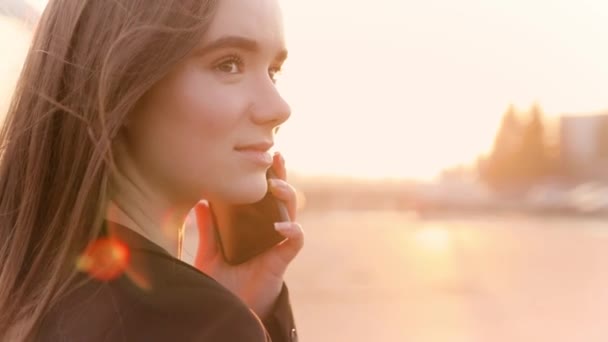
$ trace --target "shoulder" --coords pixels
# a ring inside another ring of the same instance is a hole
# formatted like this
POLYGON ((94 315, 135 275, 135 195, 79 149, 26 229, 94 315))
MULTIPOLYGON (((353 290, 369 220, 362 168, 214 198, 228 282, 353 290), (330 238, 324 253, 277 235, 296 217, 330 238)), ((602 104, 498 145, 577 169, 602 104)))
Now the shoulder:
POLYGON ((51 311, 44 321, 40 330, 42 341, 63 341, 84 340, 93 342, 100 341, 244 341, 266 341, 266 332, 261 322, 250 309, 228 290, 214 280, 188 265, 177 260, 157 255, 145 255, 144 262, 136 262, 136 267, 115 281, 107 282, 90 281, 71 292, 51 311))

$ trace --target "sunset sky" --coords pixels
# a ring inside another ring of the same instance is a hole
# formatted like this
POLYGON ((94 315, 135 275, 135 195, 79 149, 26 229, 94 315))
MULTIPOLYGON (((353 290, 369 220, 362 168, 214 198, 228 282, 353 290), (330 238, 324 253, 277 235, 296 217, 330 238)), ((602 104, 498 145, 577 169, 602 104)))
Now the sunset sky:
MULTIPOLYGON (((290 56, 278 85, 293 108, 292 118, 277 137, 278 149, 283 151, 292 170, 303 173, 345 175, 360 177, 401 177, 430 179, 444 167, 473 161, 477 155, 489 149, 502 114, 510 103, 524 110, 537 101, 548 115, 597 113, 608 110, 608 24, 608 3, 604 0, 438 0, 416 1, 379 0, 373 2, 360 0, 282 0, 290 56)), ((5 23, 0 23, 0 40, 3 46, 22 46, 23 35, 12 34, 5 23)), ((19 60, 3 52, 0 61, 19 60)), ((9 50, 12 55, 19 55, 17 48, 9 50)), ((45 1, 33 1, 40 6, 45 1)))

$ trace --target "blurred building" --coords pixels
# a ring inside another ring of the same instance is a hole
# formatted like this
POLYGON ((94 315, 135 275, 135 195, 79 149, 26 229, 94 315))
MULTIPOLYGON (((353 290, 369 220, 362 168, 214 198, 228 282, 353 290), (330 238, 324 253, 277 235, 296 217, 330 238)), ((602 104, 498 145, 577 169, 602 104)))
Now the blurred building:
POLYGON ((578 181, 608 181, 608 112, 606 113, 591 115, 567 115, 562 117, 560 123, 560 152, 562 165, 568 176, 578 181))

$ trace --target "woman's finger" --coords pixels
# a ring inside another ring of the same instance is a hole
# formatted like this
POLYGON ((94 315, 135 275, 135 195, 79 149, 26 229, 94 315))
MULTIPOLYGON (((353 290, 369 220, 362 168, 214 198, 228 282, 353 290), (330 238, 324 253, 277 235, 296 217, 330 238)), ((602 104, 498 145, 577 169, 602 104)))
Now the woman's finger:
POLYGON ((304 245, 304 232, 300 224, 293 222, 280 222, 275 224, 275 229, 282 235, 288 239, 274 247, 279 257, 289 264, 297 255, 304 245))
POLYGON ((297 197, 295 189, 289 184, 285 181, 280 179, 269 179, 269 188, 272 194, 278 199, 282 201, 286 204, 290 219, 293 221, 296 217, 297 197))
POLYGON ((273 156, 273 164, 272 166, 274 171, 279 179, 286 180, 286 174, 285 161, 281 153, 280 152, 276 152, 273 156))

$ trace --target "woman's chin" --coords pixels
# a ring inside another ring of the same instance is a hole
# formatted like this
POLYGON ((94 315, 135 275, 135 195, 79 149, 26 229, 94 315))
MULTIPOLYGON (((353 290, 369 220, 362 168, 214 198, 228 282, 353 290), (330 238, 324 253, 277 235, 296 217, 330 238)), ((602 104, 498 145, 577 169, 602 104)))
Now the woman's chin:
POLYGON ((265 178, 260 178, 262 179, 245 180, 236 183, 235 186, 228 190, 225 194, 225 201, 234 204, 249 204, 257 202, 261 200, 266 194, 268 190, 268 185, 265 178))

